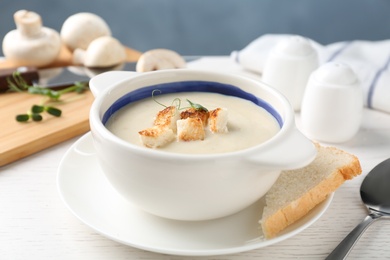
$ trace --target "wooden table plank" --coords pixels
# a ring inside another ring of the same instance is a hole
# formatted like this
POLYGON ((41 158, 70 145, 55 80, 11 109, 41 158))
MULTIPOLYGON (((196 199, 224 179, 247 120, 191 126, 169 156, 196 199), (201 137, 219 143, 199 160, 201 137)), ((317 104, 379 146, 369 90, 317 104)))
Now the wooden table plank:
MULTIPOLYGON (((70 66, 74 65, 72 61, 72 55, 70 51, 64 46, 63 46, 59 55, 57 59, 51 64, 47 66, 41 67, 44 68, 50 68, 59 67, 70 66)), ((21 66, 25 66, 27 65, 14 60, 10 60, 4 59, 5 60, 0 60, 0 69, 15 68, 21 66)), ((140 52, 131 48, 125 47, 127 57, 126 61, 129 62, 136 62, 139 58, 141 54, 140 52)))
POLYGON ((32 95, 25 93, 6 93, 0 95, 0 122, 2 122, 0 133, 0 166, 4 165, 37 152, 71 138, 89 131, 89 109, 94 99, 91 91, 87 91, 81 94, 71 93, 65 95, 60 99, 65 101, 55 106, 62 110, 62 116, 58 118, 45 113, 41 122, 32 122, 20 123, 15 120, 15 115, 25 113, 30 109, 33 104, 38 104, 43 100, 41 96, 32 95))

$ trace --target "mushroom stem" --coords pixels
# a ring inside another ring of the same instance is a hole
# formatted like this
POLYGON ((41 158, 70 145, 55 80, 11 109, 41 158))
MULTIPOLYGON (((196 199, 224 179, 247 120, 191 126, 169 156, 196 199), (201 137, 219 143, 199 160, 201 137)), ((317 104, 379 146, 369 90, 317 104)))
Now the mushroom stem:
POLYGON ((41 34, 42 22, 41 17, 37 13, 25 10, 18 10, 14 15, 14 20, 17 28, 23 36, 30 37, 35 37, 40 35, 41 34))
POLYGON ((84 64, 86 57, 86 51, 82 49, 78 48, 74 50, 73 55, 73 63, 76 64, 84 64))
POLYGON ((85 52, 83 49, 76 49, 73 53, 73 62, 76 64, 82 64, 87 67, 92 68, 96 68, 109 67, 117 65, 124 62, 126 59, 126 53, 124 48, 122 44, 116 39, 110 36, 102 36, 92 41, 85 52))

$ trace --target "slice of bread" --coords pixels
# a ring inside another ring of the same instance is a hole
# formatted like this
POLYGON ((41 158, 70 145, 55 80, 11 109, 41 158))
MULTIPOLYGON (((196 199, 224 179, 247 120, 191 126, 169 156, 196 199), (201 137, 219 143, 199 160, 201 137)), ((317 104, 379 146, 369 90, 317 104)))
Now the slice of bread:
POLYGON ((318 204, 326 199, 328 195, 336 190, 345 180, 349 180, 361 173, 361 168, 360 163, 357 157, 334 147, 325 147, 317 144, 318 154, 314 161, 309 165, 300 169, 287 171, 283 171, 278 179, 266 195, 265 200, 266 202, 260 222, 265 238, 271 238, 275 236, 284 229, 304 216, 318 204))

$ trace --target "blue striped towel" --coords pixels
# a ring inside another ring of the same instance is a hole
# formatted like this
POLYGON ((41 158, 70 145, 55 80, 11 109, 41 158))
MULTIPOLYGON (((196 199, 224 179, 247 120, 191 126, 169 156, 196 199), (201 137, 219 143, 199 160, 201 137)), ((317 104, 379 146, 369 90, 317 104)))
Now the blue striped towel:
MULTIPOLYGON (((321 64, 331 61, 347 64, 353 69, 359 78, 364 91, 365 107, 390 113, 390 40, 376 41, 365 41, 359 40, 333 43, 325 46, 311 40, 313 47, 317 50, 321 64)), ((235 51, 231 53, 231 58, 245 69, 257 73, 261 74, 267 58, 268 53, 277 42, 292 35, 282 35, 266 34, 256 39, 240 51, 235 51)))

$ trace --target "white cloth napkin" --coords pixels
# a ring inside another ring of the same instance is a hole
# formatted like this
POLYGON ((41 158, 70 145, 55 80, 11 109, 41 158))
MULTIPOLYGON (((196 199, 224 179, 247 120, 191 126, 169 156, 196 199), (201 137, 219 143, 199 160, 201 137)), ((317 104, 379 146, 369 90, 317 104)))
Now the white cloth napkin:
MULTIPOLYGON (((353 69, 359 78, 364 92, 364 101, 366 107, 390 113, 390 40, 376 41, 362 41, 360 40, 334 43, 325 46, 311 40, 313 47, 317 50, 321 64, 332 61, 347 64, 353 69)), ((267 34, 256 39, 240 51, 235 51, 231 53, 231 58, 245 69, 260 74, 262 73, 269 51, 281 40, 292 35, 281 35, 267 34)))
POLYGON ((222 72, 227 73, 253 78, 257 80, 261 80, 261 74, 247 70, 240 65, 235 62, 228 56, 206 56, 194 60, 187 63, 187 68, 194 69, 210 71, 222 72))

